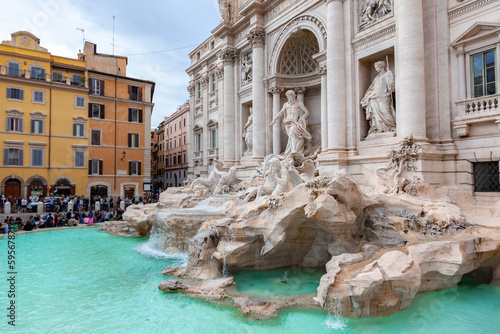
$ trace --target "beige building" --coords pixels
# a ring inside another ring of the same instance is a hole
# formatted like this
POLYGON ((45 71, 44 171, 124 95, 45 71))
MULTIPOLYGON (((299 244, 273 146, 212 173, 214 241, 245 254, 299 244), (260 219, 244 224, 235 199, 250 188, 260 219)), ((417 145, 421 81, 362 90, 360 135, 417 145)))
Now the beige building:
POLYGON ((313 136, 304 143, 306 156, 319 147, 323 149, 318 159, 320 171, 346 168, 353 176, 386 166, 388 152, 403 138, 413 135, 421 147, 416 168, 430 184, 459 184, 471 193, 494 201, 500 193, 499 167, 500 153, 499 62, 500 0, 391 0, 377 1, 355 0, 270 0, 256 1, 223 1, 231 6, 221 6, 222 19, 210 37, 190 53, 191 65, 187 70, 190 76, 192 149, 190 169, 194 175, 207 175, 215 159, 222 159, 226 167, 236 165, 240 174, 247 174, 270 153, 281 154, 285 149, 288 138, 280 122, 271 127, 271 122, 286 101, 285 91, 293 90, 309 112, 307 130, 313 136), (253 111, 253 146, 249 152, 243 135, 250 113, 250 107, 253 111))
POLYGON ((138 197, 151 190, 151 116, 154 105, 152 101, 154 93, 155 83, 148 80, 133 78, 126 75, 126 66, 128 61, 126 57, 117 56, 97 53, 97 48, 95 44, 86 42, 84 52, 78 55, 80 60, 85 61, 89 81, 88 110, 89 128, 88 183, 86 191, 87 196, 111 196, 125 198, 138 197))
POLYGON ((189 121, 190 105, 187 101, 185 104, 179 107, 177 111, 170 116, 165 118, 164 122, 162 124, 164 128, 163 155, 164 173, 165 187, 175 187, 182 186, 188 177, 189 135, 189 121))

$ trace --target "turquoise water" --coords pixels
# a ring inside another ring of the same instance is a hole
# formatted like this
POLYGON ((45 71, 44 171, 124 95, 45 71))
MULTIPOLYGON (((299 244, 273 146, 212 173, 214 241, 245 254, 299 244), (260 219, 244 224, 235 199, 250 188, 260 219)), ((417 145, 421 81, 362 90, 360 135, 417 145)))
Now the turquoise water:
MULTIPOLYGON (((18 235, 16 239, 17 281, 17 316, 15 329, 7 325, 6 310, 8 299, 5 292, 8 287, 5 279, 7 255, 7 242, 5 238, 0 239, 0 270, 2 274, 0 284, 0 333, 302 333, 500 333, 500 288, 488 285, 466 284, 457 288, 444 291, 419 294, 409 309, 388 317, 364 319, 337 319, 320 310, 286 309, 276 319, 261 321, 247 319, 230 306, 218 306, 178 294, 166 294, 157 289, 158 283, 166 278, 160 272, 165 266, 185 262, 185 257, 169 257, 144 245, 147 239, 117 237, 91 229, 73 229, 18 235)), ((256 283, 259 287, 276 274, 262 274, 262 278, 250 286, 255 273, 238 274, 241 290, 253 290, 256 283)), ((293 273, 289 273, 289 286, 293 286, 293 273)), ((317 280, 316 274, 311 272, 311 278, 317 280)), ((309 275, 305 272, 299 275, 309 275)))
POLYGON ((287 268, 285 269, 272 270, 260 272, 256 271, 237 271, 229 273, 233 276, 235 282, 237 283, 236 290, 266 300, 280 300, 294 296, 298 294, 305 294, 316 293, 321 278, 325 273, 325 271, 310 269, 287 268))

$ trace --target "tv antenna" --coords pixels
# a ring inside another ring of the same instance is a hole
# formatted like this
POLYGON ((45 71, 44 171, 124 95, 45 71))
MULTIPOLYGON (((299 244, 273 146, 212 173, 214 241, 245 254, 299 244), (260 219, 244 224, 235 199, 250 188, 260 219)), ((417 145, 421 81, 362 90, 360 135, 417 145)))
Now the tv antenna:
POLYGON ((112 53, 114 56, 115 52, 114 50, 115 46, 115 37, 114 39, 115 33, 115 15, 113 15, 113 33, 112 48, 112 53))
POLYGON ((75 28, 82 33, 83 51, 85 48, 85 32, 84 28, 75 28))

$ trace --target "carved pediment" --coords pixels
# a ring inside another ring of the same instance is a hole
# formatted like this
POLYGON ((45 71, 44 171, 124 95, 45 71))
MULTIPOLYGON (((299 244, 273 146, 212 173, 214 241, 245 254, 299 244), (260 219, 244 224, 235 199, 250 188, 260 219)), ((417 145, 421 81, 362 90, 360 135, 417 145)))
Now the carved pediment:
POLYGON ((47 49, 40 46, 40 39, 31 33, 26 31, 19 31, 11 34, 11 41, 4 41, 0 44, 11 46, 38 51, 47 52, 47 49))
POLYGON ((497 36, 500 32, 500 23, 492 22, 476 22, 453 42, 451 45, 455 47, 466 44, 466 43, 481 39, 486 37, 493 36, 497 36))
POLYGON ((193 129, 194 132, 199 132, 203 131, 203 127, 202 127, 198 124, 197 123, 193 129))
POLYGON ((207 127, 216 127, 218 124, 218 122, 212 119, 211 118, 207 124, 207 127))

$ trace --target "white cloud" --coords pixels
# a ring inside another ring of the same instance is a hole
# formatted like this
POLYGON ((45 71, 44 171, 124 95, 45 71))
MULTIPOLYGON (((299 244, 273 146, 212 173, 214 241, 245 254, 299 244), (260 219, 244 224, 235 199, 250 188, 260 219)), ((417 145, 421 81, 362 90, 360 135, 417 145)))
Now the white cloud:
POLYGON ((82 47, 82 33, 76 28, 84 28, 86 40, 97 44, 98 52, 111 54, 113 49, 112 43, 113 37, 113 15, 115 15, 115 54, 129 57, 127 75, 156 82, 152 126, 157 126, 164 118, 172 113, 189 97, 186 89, 189 79, 185 71, 189 64, 188 53, 209 36, 211 31, 218 23, 220 19, 217 0, 185 0, 181 1, 169 0, 149 0, 140 2, 129 0, 89 0, 82 2, 66 0, 18 0, 15 7, 21 9, 14 15, 3 15, 0 31, 0 40, 9 40, 11 33, 21 30, 28 30, 41 39, 40 44, 55 55, 76 58, 76 54, 82 47), (173 50, 168 52, 154 53, 151 52, 173 50))

